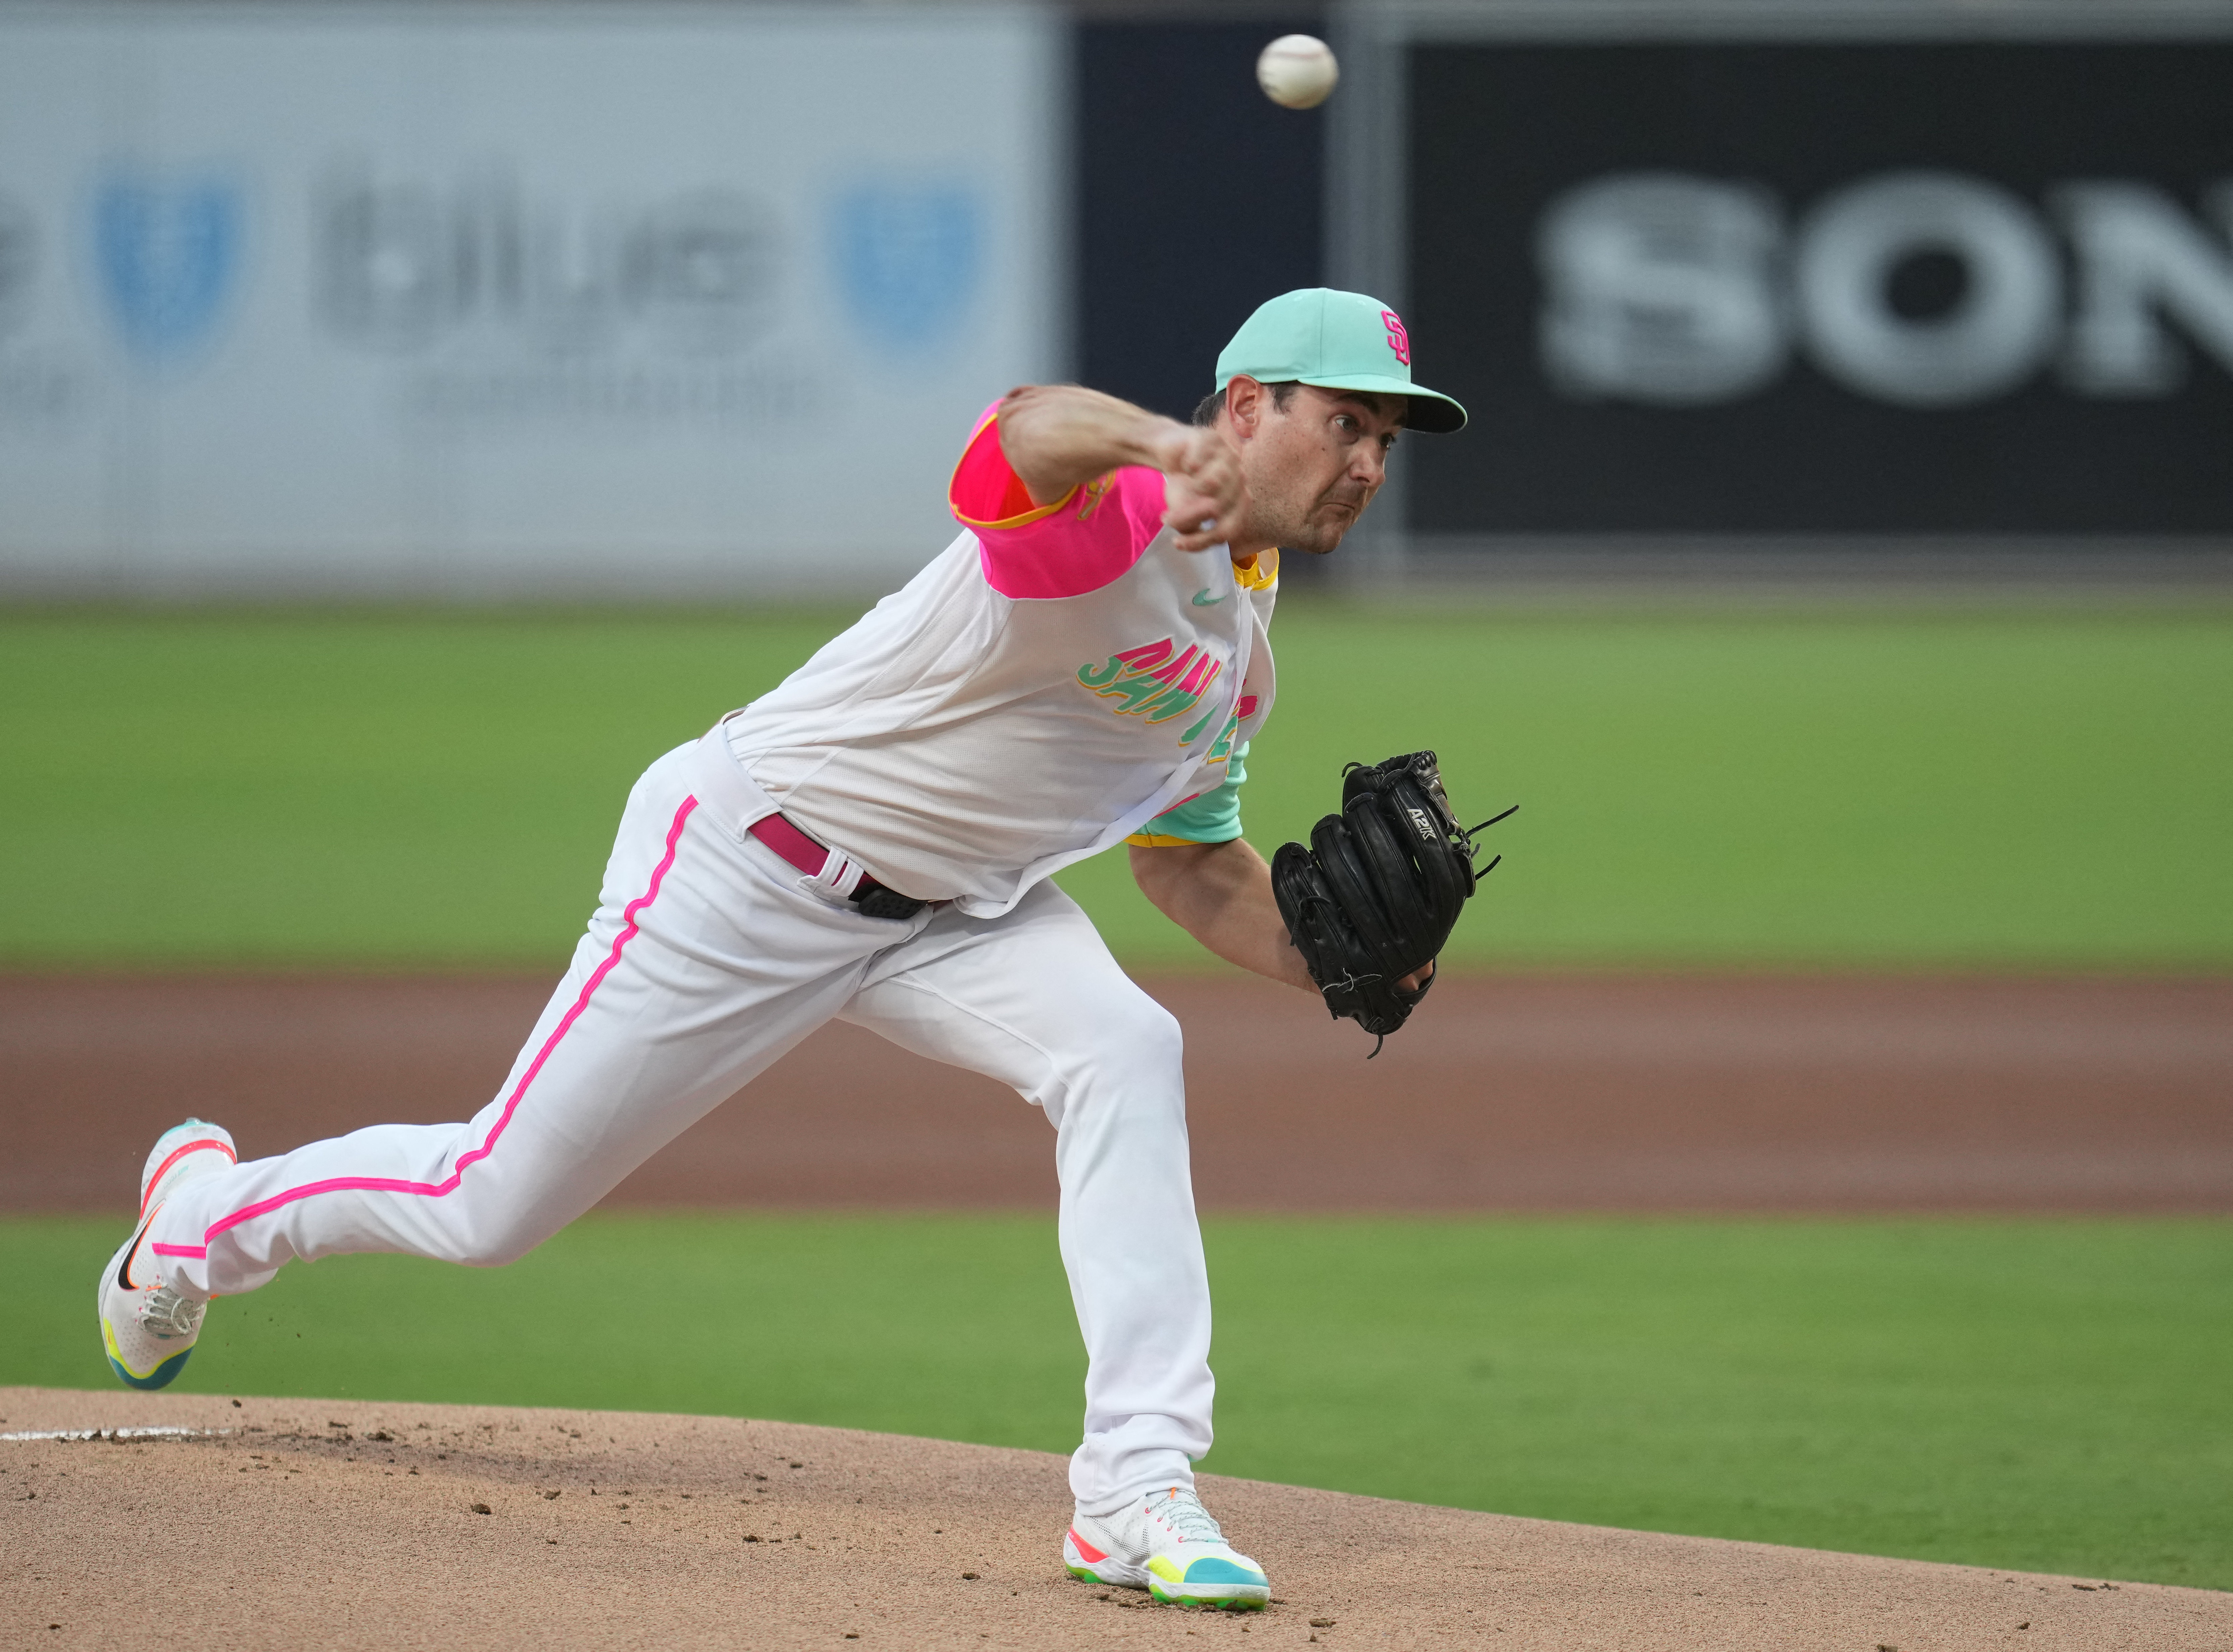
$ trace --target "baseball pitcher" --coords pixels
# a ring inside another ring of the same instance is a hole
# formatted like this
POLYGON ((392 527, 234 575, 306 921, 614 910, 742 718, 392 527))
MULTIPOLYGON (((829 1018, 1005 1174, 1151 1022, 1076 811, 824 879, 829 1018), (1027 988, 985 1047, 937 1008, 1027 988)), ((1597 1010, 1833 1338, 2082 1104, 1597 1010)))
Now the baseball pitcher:
POLYGON ((773 691, 651 764, 630 794, 587 933, 500 1091, 469 1123, 376 1126, 244 1164, 218 1126, 192 1120, 161 1137, 143 1167, 140 1224, 101 1275, 98 1311, 107 1356, 127 1384, 160 1389, 184 1367, 211 1297, 255 1291, 291 1259, 387 1251, 481 1265, 513 1260, 584 1212, 649 1156, 829 1019, 850 1021, 932 1058, 993 1076, 1043 1110, 1054 1132, 1061 1251, 1090 1365, 1063 1563, 1077 1576, 1199 1605, 1256 1609, 1270 1597, 1264 1570, 1230 1546, 1194 1493, 1191 1465, 1211 1447, 1210 1298, 1192 1195, 1178 1024, 1127 977, 1051 873, 1123 841, 1149 899, 1219 957, 1311 992, 1383 1036, 1415 1004, 1474 870, 1427 752, 1350 773, 1341 813, 1281 853, 1280 879, 1240 835, 1244 758, 1276 695, 1268 634, 1281 553, 1330 554, 1373 498, 1400 431, 1455 432, 1464 410, 1411 380, 1409 341, 1396 315, 1366 296, 1321 289, 1290 292, 1259 308, 1218 358, 1215 390, 1188 426, 1077 386, 1019 387, 984 413, 952 477, 953 543, 773 691))

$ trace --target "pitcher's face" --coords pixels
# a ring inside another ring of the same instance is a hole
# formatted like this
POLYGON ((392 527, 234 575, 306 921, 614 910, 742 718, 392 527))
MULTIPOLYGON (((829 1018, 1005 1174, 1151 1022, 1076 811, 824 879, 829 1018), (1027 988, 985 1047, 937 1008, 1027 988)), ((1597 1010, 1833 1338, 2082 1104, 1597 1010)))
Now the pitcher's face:
POLYGON ((1240 440, 1241 468, 1250 492, 1252 536, 1287 550, 1322 556, 1333 550, 1373 498, 1384 479, 1387 457, 1403 424, 1408 405, 1401 397, 1296 385, 1281 409, 1267 387, 1248 380, 1249 393, 1230 399, 1227 410, 1240 440))

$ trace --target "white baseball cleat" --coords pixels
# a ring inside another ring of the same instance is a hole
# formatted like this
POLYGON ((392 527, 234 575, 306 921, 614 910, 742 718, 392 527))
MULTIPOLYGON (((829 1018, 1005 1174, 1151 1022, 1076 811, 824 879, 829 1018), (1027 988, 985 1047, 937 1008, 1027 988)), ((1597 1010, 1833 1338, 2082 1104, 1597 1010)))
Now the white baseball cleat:
POLYGON ((1095 1518, 1077 1513, 1064 1538, 1064 1556, 1065 1568, 1080 1579, 1149 1590, 1158 1601, 1214 1609, 1251 1610, 1263 1609, 1269 1600, 1268 1579, 1258 1563, 1232 1549, 1192 1488, 1175 1487, 1148 1493, 1112 1514, 1095 1518))
POLYGON ((231 1137, 223 1128, 192 1118, 160 1136, 143 1168, 139 1219, 135 1231, 109 1261, 96 1286, 96 1304, 105 1351, 116 1375, 130 1387, 149 1390, 167 1386, 184 1367, 200 1329, 207 1299, 166 1284, 157 1259, 146 1248, 149 1226, 166 1200, 182 1185, 231 1167, 238 1158, 231 1137))

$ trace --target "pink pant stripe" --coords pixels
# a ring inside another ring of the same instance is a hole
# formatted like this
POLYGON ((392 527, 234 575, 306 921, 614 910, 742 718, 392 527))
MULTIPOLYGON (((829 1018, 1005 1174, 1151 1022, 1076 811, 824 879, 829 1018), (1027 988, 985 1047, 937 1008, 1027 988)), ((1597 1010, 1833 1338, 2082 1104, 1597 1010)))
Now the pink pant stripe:
POLYGON ((461 1155, 450 1175, 439 1183, 372 1177, 336 1177, 291 1188, 221 1218, 206 1229, 202 1251, 156 1247, 164 1254, 205 1255, 207 1244, 226 1230, 295 1201, 319 1193, 343 1191, 373 1191, 440 1198, 459 1187, 465 1169, 490 1154, 508 1125, 524 1095, 550 1055, 587 1006, 596 991, 619 960, 625 944, 638 933, 637 914, 655 899, 663 879, 674 863, 685 823, 699 803, 694 796, 686 798, 676 813, 666 839, 664 856, 654 869, 645 893, 625 907, 623 927, 608 953, 509 1096, 501 1115, 482 1145, 461 1155))

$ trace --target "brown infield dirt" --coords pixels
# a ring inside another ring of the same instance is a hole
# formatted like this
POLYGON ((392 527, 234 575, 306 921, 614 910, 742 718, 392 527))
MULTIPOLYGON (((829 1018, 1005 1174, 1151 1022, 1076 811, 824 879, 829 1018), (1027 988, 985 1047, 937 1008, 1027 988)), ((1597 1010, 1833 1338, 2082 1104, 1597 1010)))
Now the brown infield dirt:
POLYGON ((1477 1647, 1557 1652, 1962 1652, 1998 1647, 2032 1652, 2220 1652, 2233 1642, 2233 1593, 2001 1571, 1535 1521, 1205 1475, 1204 1498, 1273 1579, 1274 1602, 1262 1615, 1198 1613, 1068 1577, 1056 1551, 1070 1510, 1060 1456, 757 1421, 642 1415, 0 1389, 0 1634, 16 1647, 274 1648, 1018 1648, 1230 1646, 1477 1647), (161 1439, 21 1440, 43 1430, 152 1428, 231 1431, 161 1439))
MULTIPOLYGON (((1056 1557, 1068 1506, 1060 1457, 741 1420, 15 1389, 0 1390, 0 1635, 10 1646, 273 1647, 998 1647, 1294 1645, 1752 1652, 2225 1649, 2233 1645, 2233 1594, 2020 1574, 1547 1523, 1205 1476, 1204 1493, 1240 1545, 1266 1564, 1278 1594, 1260 1617, 1197 1614, 1068 1579, 1056 1557), (52 1441, 7 1435, 118 1427, 231 1430, 188 1437, 52 1441)), ((2233 1209, 2233 980, 1691 978, 1454 977, 1383 1055, 1298 993, 1231 977, 1171 977, 1148 984, 1186 1024, 1196 1185, 1211 1210, 1588 1210, 2227 1212, 2233 1209)), ((128 1210, 146 1144, 189 1112, 226 1122, 251 1156, 377 1121, 464 1118, 494 1092, 549 989, 541 979, 0 978, 0 1210, 128 1210)), ((615 1204, 1052 1207, 1051 1145, 1043 1119, 999 1086, 832 1026, 623 1182, 615 1204)))
MULTIPOLYGON (((2233 1211, 2233 979, 1511 975, 1448 979, 1375 1061, 1370 1039, 1292 990, 1237 976, 1168 976, 1145 984, 1185 1024, 1196 1189, 1208 1211, 1876 1211, 2221 1213, 2233 1211)), ((465 1119, 494 1094, 551 985, 549 977, 0 978, 0 1210, 111 1210, 131 1206, 140 1157, 160 1131, 190 1113, 227 1124, 249 1157, 374 1122, 465 1119)), ((1052 1208, 1052 1141, 1041 1115, 992 1080, 923 1060, 855 1028, 830 1025, 624 1180, 609 1204, 1052 1208)))

